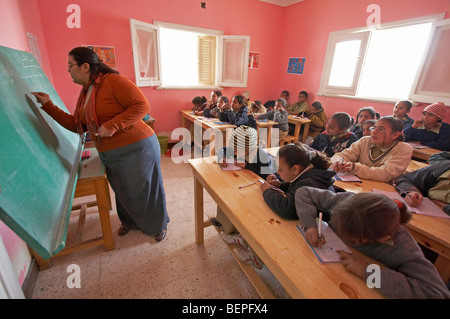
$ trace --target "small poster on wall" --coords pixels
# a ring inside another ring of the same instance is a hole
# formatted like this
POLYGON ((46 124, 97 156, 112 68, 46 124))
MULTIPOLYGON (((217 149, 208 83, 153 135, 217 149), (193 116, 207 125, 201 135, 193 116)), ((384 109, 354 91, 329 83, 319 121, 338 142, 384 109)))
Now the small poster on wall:
POLYGON ((259 68, 260 58, 260 53, 258 52, 249 52, 249 68, 252 69, 257 69, 259 68))
POLYGON ((303 74, 303 71, 305 63, 306 58, 289 58, 289 61, 287 73, 294 74, 303 74))
POLYGON ((117 69, 117 61, 115 51, 115 47, 109 46, 103 46, 87 45, 83 45, 81 46, 86 47, 94 51, 99 57, 102 61, 102 62, 108 66, 113 69, 117 69))

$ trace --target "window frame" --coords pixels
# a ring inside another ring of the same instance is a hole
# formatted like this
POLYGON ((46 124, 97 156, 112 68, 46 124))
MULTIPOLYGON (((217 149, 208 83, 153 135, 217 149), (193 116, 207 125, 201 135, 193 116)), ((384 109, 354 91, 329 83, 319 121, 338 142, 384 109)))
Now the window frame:
MULTIPOLYGON (((319 96, 336 97, 358 100, 393 103, 397 101, 390 98, 356 96, 368 48, 372 31, 375 28, 380 30, 430 22, 435 23, 441 20, 445 17, 445 13, 441 13, 428 16, 380 24, 378 27, 372 26, 362 27, 338 31, 330 32, 328 40, 327 47, 318 94, 319 96), (359 59, 358 65, 355 69, 354 77, 354 82, 351 88, 335 87, 328 85, 336 44, 337 43, 358 38, 358 35, 362 40, 360 50, 361 55, 359 59)), ((418 75, 423 70, 419 66, 417 73, 418 75)), ((428 56, 428 48, 426 48, 424 56, 428 56)), ((433 32, 430 35, 430 42, 433 37, 433 32)), ((409 97, 411 98, 411 93, 409 97)))
POLYGON ((169 89, 188 90, 197 89, 201 90, 208 89, 214 89, 222 87, 246 87, 248 79, 248 59, 250 43, 250 36, 238 36, 223 35, 223 31, 196 27, 159 21, 154 21, 153 24, 143 22, 138 20, 130 19, 130 24, 132 35, 132 41, 136 82, 138 86, 150 86, 155 87, 160 90, 169 89), (207 36, 212 36, 216 37, 215 52, 214 79, 215 83, 212 85, 208 85, 200 84, 200 78, 198 85, 180 86, 163 84, 164 75, 161 66, 161 62, 160 35, 159 31, 161 27, 195 32, 207 36), (147 27, 151 30, 157 30, 157 45, 158 47, 155 53, 157 55, 159 80, 144 81, 140 78, 139 69, 140 71, 139 48, 137 47, 135 31, 133 29, 137 26, 143 28, 147 27), (223 43, 224 39, 237 38, 241 39, 243 37, 246 39, 244 58, 243 59, 244 81, 241 83, 228 83, 225 81, 221 81, 224 60, 222 60, 223 54, 222 50, 224 47, 223 43))

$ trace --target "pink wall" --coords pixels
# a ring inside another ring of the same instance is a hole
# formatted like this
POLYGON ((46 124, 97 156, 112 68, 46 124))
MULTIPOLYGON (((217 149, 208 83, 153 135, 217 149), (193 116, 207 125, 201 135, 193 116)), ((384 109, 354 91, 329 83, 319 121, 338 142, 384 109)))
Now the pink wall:
MULTIPOLYGON (((338 111, 345 111, 355 117, 359 108, 370 105, 374 107, 381 115, 392 115, 393 104, 317 96, 319 89, 328 39, 330 32, 365 26, 370 13, 366 12, 368 4, 377 3, 381 9, 381 23, 389 22, 447 12, 446 19, 450 8, 450 0, 431 0, 427 1, 419 0, 379 0, 375 1, 369 0, 307 0, 287 8, 284 13, 283 39, 282 52, 280 59, 283 63, 278 83, 278 89, 287 88, 291 93, 291 99, 296 100, 299 91, 305 90, 311 94, 307 102, 321 101, 328 116, 338 111), (286 74, 288 57, 305 57, 306 61, 303 75, 286 74)), ((420 117, 422 111, 426 104, 421 104, 411 110, 410 116, 416 119, 420 117)), ((450 122, 450 109, 444 121, 450 122)))
MULTIPOLYGON (((206 9, 202 9, 198 0, 162 0, 158 1, 132 0, 125 2, 121 0, 76 0, 39 0, 39 6, 43 15, 43 27, 47 40, 48 50, 54 74, 56 89, 70 111, 74 109, 80 87, 72 82, 67 70, 67 54, 74 47, 84 44, 112 46, 116 48, 119 72, 135 81, 129 20, 131 18, 150 23, 154 20, 219 30, 231 35, 251 35, 250 51, 261 52, 261 68, 249 70, 248 90, 251 98, 265 100, 279 97, 279 92, 276 84, 279 67, 278 58, 279 54, 281 27, 283 8, 253 0, 235 0, 207 1, 206 9), (66 19, 71 14, 66 12, 67 6, 73 2, 81 7, 81 29, 69 29, 66 24, 66 19)), ((157 90, 153 88, 141 88, 151 105, 150 114, 156 118, 156 132, 171 131, 182 124, 179 110, 192 108, 191 99, 197 95, 210 96, 210 90, 157 90)), ((223 93, 230 98, 245 89, 233 88, 224 88, 223 93)))
MULTIPOLYGON (((45 39, 43 35, 41 20, 36 0, 1 0, 0 5, 0 45, 24 51, 30 51, 28 44, 26 32, 29 32, 36 36, 40 47, 43 68, 50 80, 52 81, 52 75, 47 52, 45 39)), ((31 258, 26 244, 13 232, 3 223, 0 220, 0 235, 1 235, 18 278, 19 283, 22 284, 28 270, 31 258)))

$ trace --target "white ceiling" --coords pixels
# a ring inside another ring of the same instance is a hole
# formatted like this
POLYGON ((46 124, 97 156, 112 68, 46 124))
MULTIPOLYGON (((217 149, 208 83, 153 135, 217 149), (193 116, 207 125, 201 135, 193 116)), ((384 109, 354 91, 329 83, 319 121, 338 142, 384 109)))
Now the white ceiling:
POLYGON ((305 0, 257 0, 259 1, 268 3, 280 6, 285 7, 298 3, 303 1, 305 0))

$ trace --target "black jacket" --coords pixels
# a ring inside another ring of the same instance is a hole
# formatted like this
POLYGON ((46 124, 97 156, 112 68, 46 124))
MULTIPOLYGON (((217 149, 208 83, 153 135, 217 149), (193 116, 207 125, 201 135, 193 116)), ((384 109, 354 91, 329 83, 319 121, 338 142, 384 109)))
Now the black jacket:
POLYGON ((298 219, 295 204, 295 193, 298 188, 305 186, 315 187, 316 188, 333 190, 332 186, 334 182, 332 179, 336 172, 320 169, 314 169, 314 168, 304 173, 292 183, 283 183, 279 188, 285 192, 285 196, 274 190, 270 189, 264 190, 263 197, 267 204, 276 214, 285 219, 298 219))

